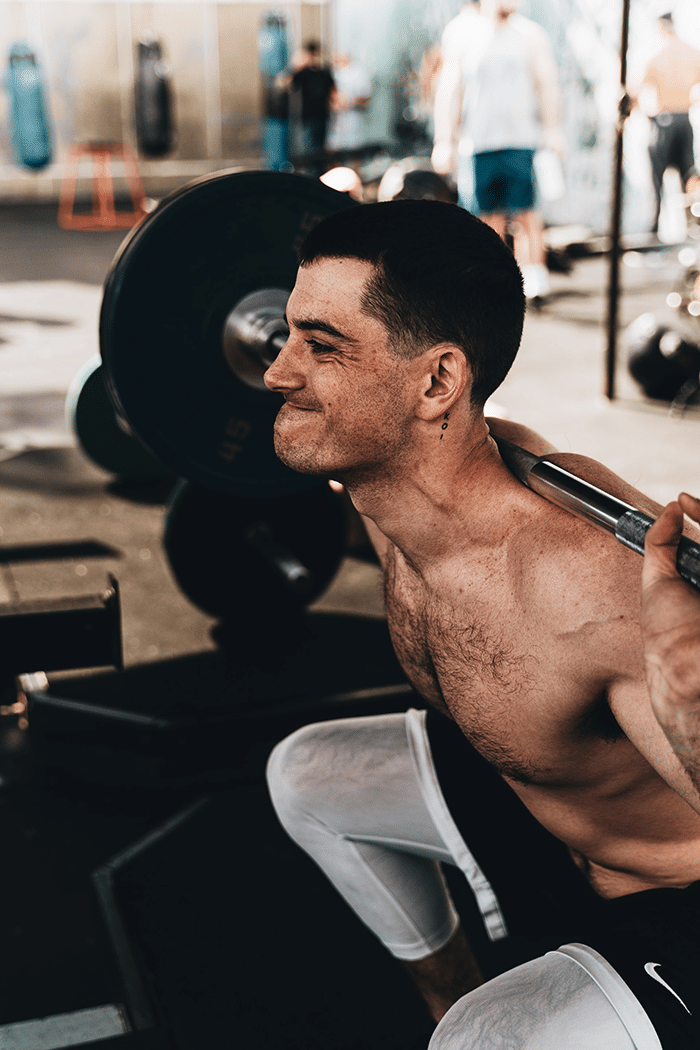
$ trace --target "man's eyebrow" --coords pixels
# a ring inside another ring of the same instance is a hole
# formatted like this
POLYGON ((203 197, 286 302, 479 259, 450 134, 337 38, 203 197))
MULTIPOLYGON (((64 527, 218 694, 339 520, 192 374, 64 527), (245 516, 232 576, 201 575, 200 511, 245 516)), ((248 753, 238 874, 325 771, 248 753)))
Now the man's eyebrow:
POLYGON ((325 321, 315 318, 293 320, 290 325, 289 319, 284 317, 290 327, 292 326, 303 331, 321 331, 337 339, 342 340, 347 343, 355 343, 357 340, 340 331, 325 321))

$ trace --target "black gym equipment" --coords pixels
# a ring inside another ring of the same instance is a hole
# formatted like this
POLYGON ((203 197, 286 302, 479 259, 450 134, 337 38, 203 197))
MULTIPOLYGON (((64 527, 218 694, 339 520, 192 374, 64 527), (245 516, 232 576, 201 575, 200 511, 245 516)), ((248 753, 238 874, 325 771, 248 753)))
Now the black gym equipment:
POLYGON ((607 307, 606 384, 605 391, 608 400, 614 400, 616 393, 615 383, 620 287, 620 270, 623 193, 623 148, 625 123, 631 111, 632 103, 627 91, 627 57, 629 37, 630 7, 631 0, 622 0, 622 10, 620 34, 620 90, 616 122, 610 231, 607 307))
POLYGON ((150 1032, 157 1023, 178 1050, 229 1047, 265 1050, 426 1050, 434 1024, 408 976, 356 917, 312 861, 286 836, 274 813, 262 781, 187 806, 94 871, 93 880, 125 992, 123 1001, 134 1031, 150 1032))
POLYGON ((66 421, 84 454, 97 466, 116 475, 119 479, 141 483, 150 483, 173 477, 172 472, 146 449, 117 415, 105 385, 104 371, 99 354, 89 359, 72 381, 67 395, 65 407, 66 421))
POLYGON ((81 668, 112 667, 122 669, 123 663, 119 582, 110 574, 109 585, 102 593, 80 597, 9 602, 0 604, 0 692, 3 703, 6 697, 13 699, 16 694, 15 678, 40 671, 60 671, 81 668))
MULTIPOLYGON (((504 462, 522 483, 548 500, 606 531, 613 533, 622 544, 640 554, 644 554, 644 538, 654 519, 548 460, 546 456, 539 457, 501 438, 495 438, 504 462)), ((686 537, 681 537, 677 560, 678 571, 685 580, 700 590, 700 546, 686 537)))
POLYGON ((299 612, 325 590, 341 564, 346 544, 346 517, 343 497, 326 484, 305 491, 276 497, 243 497, 225 493, 183 480, 175 487, 168 504, 163 544, 173 576, 191 602, 210 615, 231 621, 262 620, 269 626, 299 612))
POLYGON ((456 185, 452 179, 436 173, 428 159, 417 157, 408 157, 393 164, 386 170, 380 182, 377 193, 378 200, 403 199, 424 199, 439 200, 449 203, 458 203, 458 194, 456 185))
POLYGON ((342 614, 314 613, 290 618, 275 631, 275 610, 271 608, 269 622, 237 622, 219 625, 215 634, 218 649, 86 676, 44 676, 26 687, 32 741, 51 768, 63 769, 94 783, 120 785, 126 788, 171 789, 186 786, 207 789, 261 778, 271 745, 303 724, 330 719, 404 710, 422 703, 409 686, 395 656, 385 620, 342 614))
POLYGON ((283 398, 266 390, 261 377, 287 338, 282 306, 294 283, 297 269, 296 249, 310 229, 324 216, 355 205, 351 198, 305 176, 274 172, 232 171, 205 176, 168 196, 125 238, 106 279, 100 319, 100 342, 108 388, 119 415, 153 454, 177 474, 219 491, 252 496, 281 495, 326 483, 288 470, 275 456, 272 437, 273 422, 283 398))
POLYGON ((172 93, 168 67, 163 57, 161 43, 153 37, 149 36, 139 41, 137 47, 137 70, 135 84, 135 122, 138 148, 146 157, 163 157, 174 148, 174 135, 172 93))
POLYGON ((639 384, 646 396, 654 399, 672 402, 686 394, 685 401, 690 401, 699 388, 698 378, 700 373, 700 348, 675 328, 659 322, 653 314, 647 312, 634 320, 626 330, 627 363, 630 374, 639 384))

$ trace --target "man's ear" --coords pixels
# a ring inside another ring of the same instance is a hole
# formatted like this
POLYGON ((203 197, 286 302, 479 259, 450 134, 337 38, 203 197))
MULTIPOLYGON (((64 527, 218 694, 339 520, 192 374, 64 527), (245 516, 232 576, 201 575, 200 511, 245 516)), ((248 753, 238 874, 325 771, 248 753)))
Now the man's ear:
POLYGON ((439 418, 454 405, 471 386, 472 380, 471 370, 464 354, 458 347, 444 344, 433 348, 424 355, 423 388, 417 411, 419 418, 428 421, 439 418))

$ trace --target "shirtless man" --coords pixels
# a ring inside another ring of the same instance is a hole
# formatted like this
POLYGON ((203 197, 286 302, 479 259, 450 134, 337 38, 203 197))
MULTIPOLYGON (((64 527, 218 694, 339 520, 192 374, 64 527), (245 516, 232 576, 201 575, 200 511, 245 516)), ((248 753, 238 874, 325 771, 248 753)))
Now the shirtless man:
POLYGON ((684 192, 697 188, 697 172, 695 167, 693 129, 689 114, 690 107, 700 99, 700 51, 677 36, 673 24, 673 16, 670 12, 659 16, 658 24, 664 43, 653 57, 644 72, 636 101, 650 120, 649 153, 655 202, 652 232, 657 232, 658 228, 665 170, 671 166, 679 172, 684 192))
POLYGON ((404 961, 439 1024, 430 1047, 606 1047, 660 1047, 658 1031, 674 1048, 697 1046, 700 909, 700 797, 654 716, 646 688, 639 627, 640 559, 615 541, 519 484, 501 460, 493 433, 544 455, 652 515, 660 509, 595 461, 554 451, 543 439, 514 423, 484 420, 483 405, 509 371, 521 338, 524 304, 521 276, 511 254, 493 230, 459 207, 430 201, 395 201, 340 212, 317 225, 302 247, 297 281, 288 303, 289 339, 266 375, 266 384, 286 398, 275 423, 275 449, 282 460, 298 471, 341 480, 364 519, 384 570, 387 614, 395 649, 410 681, 447 718, 422 711, 328 722, 302 728, 277 746, 268 765, 271 796, 282 822, 394 956, 404 961), (604 916, 600 941, 590 942, 588 923, 578 940, 483 984, 443 879, 440 861, 459 866, 468 879, 491 940, 501 939, 531 905, 520 884, 555 895, 562 884, 578 879, 604 916), (641 990, 606 935, 621 900, 627 929, 631 920, 628 904, 649 901, 659 929, 672 931, 672 950, 644 931, 625 937, 641 977, 641 990), (458 767, 440 770, 435 746, 446 730, 457 735, 458 767), (443 773, 451 773, 465 817, 460 828, 445 801, 443 773), (521 810, 532 845, 492 807, 521 810), (672 886, 671 903, 684 918, 657 915, 672 886), (471 773, 476 761, 495 781, 482 787, 471 773), (506 863, 494 865, 487 853, 506 841, 506 863), (549 872, 549 844, 563 856, 559 870, 549 872), (676 975, 669 950, 683 957, 676 975))

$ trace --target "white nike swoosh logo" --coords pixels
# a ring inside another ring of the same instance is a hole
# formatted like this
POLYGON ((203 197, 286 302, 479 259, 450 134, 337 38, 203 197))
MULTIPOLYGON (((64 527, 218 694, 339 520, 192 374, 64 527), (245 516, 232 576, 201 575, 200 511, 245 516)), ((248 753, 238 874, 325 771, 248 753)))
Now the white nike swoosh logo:
POLYGON ((688 1014, 692 1016, 691 1012, 680 997, 670 986, 656 971, 656 967, 660 966, 661 964, 653 962, 647 962, 644 967, 646 973, 670 992, 681 1004, 688 1014))

